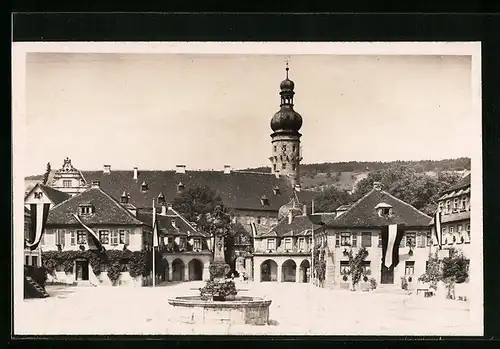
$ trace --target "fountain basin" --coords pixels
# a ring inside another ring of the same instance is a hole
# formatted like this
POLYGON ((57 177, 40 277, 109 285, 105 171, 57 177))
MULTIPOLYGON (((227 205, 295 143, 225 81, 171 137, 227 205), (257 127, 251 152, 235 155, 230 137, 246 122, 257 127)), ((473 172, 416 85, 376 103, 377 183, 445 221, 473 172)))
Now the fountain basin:
POLYGON ((237 296, 233 300, 219 301, 212 301, 204 300, 199 296, 182 296, 169 299, 168 303, 176 308, 180 313, 180 321, 192 324, 239 324, 266 325, 269 321, 269 307, 272 301, 257 297, 237 296))

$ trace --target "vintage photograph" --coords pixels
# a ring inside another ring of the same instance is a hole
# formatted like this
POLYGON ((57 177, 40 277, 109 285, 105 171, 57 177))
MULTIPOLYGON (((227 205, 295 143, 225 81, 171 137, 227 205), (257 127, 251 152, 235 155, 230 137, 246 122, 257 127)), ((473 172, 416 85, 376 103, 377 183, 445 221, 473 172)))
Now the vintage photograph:
POLYGON ((483 334, 483 294, 480 51, 479 43, 76 43, 14 43, 13 58, 14 335, 325 335, 477 336, 483 334))

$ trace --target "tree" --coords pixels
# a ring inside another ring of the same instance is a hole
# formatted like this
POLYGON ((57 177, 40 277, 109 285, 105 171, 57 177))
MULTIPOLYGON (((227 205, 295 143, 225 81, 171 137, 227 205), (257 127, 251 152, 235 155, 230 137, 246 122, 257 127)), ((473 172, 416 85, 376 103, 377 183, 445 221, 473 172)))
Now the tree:
POLYGON ((51 171, 51 166, 50 162, 48 162, 46 168, 46 170, 43 176, 43 180, 42 184, 46 185, 47 184, 49 175, 51 171))
POLYGON ((428 258, 427 265, 425 273, 418 278, 419 281, 430 284, 430 288, 437 290, 437 286, 439 281, 441 281, 442 277, 442 273, 441 271, 440 264, 438 256, 438 251, 434 252, 436 253, 429 252, 429 256, 428 258))
POLYGON ((180 193, 174 198, 173 205, 174 209, 181 214, 188 220, 195 223, 199 229, 213 236, 218 235, 224 236, 225 258, 226 262, 233 268, 235 267, 230 263, 234 248, 234 242, 233 238, 234 232, 233 226, 231 220, 231 212, 228 208, 224 206, 221 198, 214 190, 207 186, 196 186, 185 190, 180 193))
POLYGON ((354 257, 352 250, 348 251, 349 265, 349 270, 348 274, 351 275, 352 284, 352 288, 354 291, 356 286, 365 272, 364 262, 368 254, 368 252, 365 247, 361 247, 358 251, 354 257))
POLYGON ((464 253, 453 248, 449 249, 449 256, 443 259, 443 266, 442 275, 443 279, 450 279, 459 284, 466 282, 469 276, 468 271, 469 260, 462 254, 464 253))
POLYGON ((315 212, 333 212, 341 205, 349 203, 351 199, 350 195, 344 191, 338 189, 332 186, 326 189, 319 194, 314 198, 315 208, 315 212))

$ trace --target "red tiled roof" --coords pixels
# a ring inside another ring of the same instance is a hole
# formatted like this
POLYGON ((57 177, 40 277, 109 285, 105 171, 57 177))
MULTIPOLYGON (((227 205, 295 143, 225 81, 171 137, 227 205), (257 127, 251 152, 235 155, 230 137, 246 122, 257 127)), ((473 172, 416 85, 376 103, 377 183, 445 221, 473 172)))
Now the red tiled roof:
POLYGON ((41 188, 41 189, 49 199, 50 200, 56 205, 70 198, 71 196, 70 194, 62 192, 51 187, 44 185, 40 183, 37 183, 36 185, 32 187, 26 195, 25 197, 26 199, 37 186, 41 188))
POLYGON ((442 195, 454 191, 470 186, 471 184, 470 179, 471 181, 471 174, 469 174, 460 180, 459 180, 457 184, 454 185, 442 192, 442 195))
POLYGON ((164 194, 167 202, 172 201, 177 194, 177 186, 181 181, 185 188, 200 185, 206 185, 217 191, 223 200, 224 204, 235 209, 278 211, 281 206, 289 201, 294 191, 288 179, 283 177, 277 178, 272 174, 236 171, 226 174, 222 171, 186 171, 186 173, 176 173, 176 171, 138 171, 138 180, 133 180, 133 171, 126 171, 116 170, 107 175, 100 171, 81 171, 88 184, 96 180, 100 181, 100 187, 115 198, 119 199, 124 190, 130 194, 130 202, 137 207, 150 207, 151 203, 160 193, 164 194), (147 192, 141 192, 141 185, 144 181, 148 186, 147 192), (265 195, 268 199, 268 205, 262 205, 261 198, 265 195), (276 185, 280 190, 280 194, 274 195, 273 189, 276 185))
MULTIPOLYGON (((209 237, 206 233, 202 232, 197 229, 181 215, 177 212, 171 208, 169 208, 166 213, 166 215, 157 214, 159 234, 165 236, 169 235, 180 236, 209 237)), ((152 226, 152 212, 140 211, 137 214, 137 218, 142 221, 146 225, 150 227, 152 226)))
POLYGON ((350 207, 347 211, 337 218, 324 216, 322 220, 325 225, 329 227, 381 227, 390 224, 402 224, 413 227, 423 227, 428 226, 431 218, 419 210, 388 193, 382 190, 376 190, 374 189, 367 194, 350 207), (379 216, 375 208, 381 201, 392 206, 393 215, 387 218, 379 216))
MULTIPOLYGON (((276 225, 269 230, 258 235, 258 237, 273 236, 283 237, 300 236, 308 236, 312 234, 313 223, 311 221, 308 216, 294 216, 290 225, 287 217, 283 219, 276 225)), ((315 232, 316 231, 323 228, 318 225, 314 225, 315 232)))
POLYGON ((100 188, 91 188, 86 191, 56 205, 49 213, 47 221, 47 225, 80 225, 72 214, 79 214, 79 206, 89 204, 95 208, 95 213, 90 215, 79 215, 83 223, 91 225, 143 225, 143 223, 137 219, 118 202, 100 188))

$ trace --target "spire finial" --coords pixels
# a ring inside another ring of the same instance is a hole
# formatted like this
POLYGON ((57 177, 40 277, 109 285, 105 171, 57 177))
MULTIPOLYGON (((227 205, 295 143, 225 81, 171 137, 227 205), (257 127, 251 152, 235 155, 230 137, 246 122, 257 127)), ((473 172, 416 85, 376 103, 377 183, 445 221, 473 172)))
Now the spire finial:
POLYGON ((288 79, 288 73, 289 69, 288 62, 288 57, 286 60, 286 79, 288 79))

